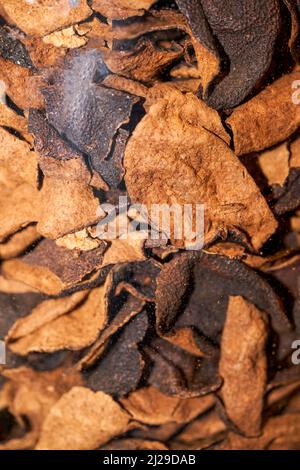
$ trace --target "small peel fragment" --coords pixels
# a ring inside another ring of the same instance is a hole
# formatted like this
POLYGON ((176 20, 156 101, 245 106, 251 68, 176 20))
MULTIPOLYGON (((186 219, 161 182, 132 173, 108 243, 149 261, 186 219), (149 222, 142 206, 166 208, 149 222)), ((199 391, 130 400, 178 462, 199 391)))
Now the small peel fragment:
POLYGON ((232 129, 234 146, 236 154, 241 155, 266 149, 285 140, 293 134, 300 127, 300 107, 295 100, 298 96, 298 90, 293 88, 293 84, 300 80, 300 68, 296 68, 292 73, 285 75, 270 85, 249 101, 237 107, 226 121, 227 125, 232 129))
POLYGON ((59 401, 51 409, 43 424, 41 431, 41 435, 35 450, 90 450, 95 449, 104 444, 115 436, 125 433, 130 427, 130 417, 110 396, 102 392, 94 392, 87 388, 83 387, 73 387, 70 391, 63 395, 59 401))
POLYGON ((81 21, 85 19, 92 14, 92 10, 88 6, 86 0, 78 0, 75 6, 68 0, 44 0, 40 2, 21 0, 3 0, 1 5, 6 16, 23 31, 30 36, 44 36, 54 31, 81 21))

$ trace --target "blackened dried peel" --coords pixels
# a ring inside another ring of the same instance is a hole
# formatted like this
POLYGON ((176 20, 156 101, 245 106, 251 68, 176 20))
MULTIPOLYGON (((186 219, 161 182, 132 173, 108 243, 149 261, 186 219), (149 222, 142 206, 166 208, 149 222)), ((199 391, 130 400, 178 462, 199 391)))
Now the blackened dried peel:
POLYGON ((292 360, 294 341, 300 339, 299 302, 300 201, 299 76, 299 2, 284 0, 169 1, 139 0, 81 0, 71 9, 69 0, 50 0, 30 4, 24 0, 3 0, 0 9, 0 216, 0 340, 6 340, 7 365, 0 367, 0 449, 101 449, 105 450, 300 449, 300 371, 292 360), (97 239, 97 225, 106 215, 101 202, 117 207, 119 195, 128 199, 116 216, 119 226, 135 217, 132 204, 205 204, 204 248, 190 251, 186 239, 177 240, 171 231, 169 240, 137 239, 131 236, 97 239))
POLYGON ((274 50, 275 43, 280 29, 280 12, 278 0, 265 1, 251 0, 246 3, 238 0, 207 2, 199 0, 178 0, 177 3, 190 22, 193 33, 197 39, 210 55, 214 56, 220 63, 220 71, 216 70, 216 75, 211 77, 210 86, 206 92, 205 99, 211 107, 218 109, 231 108, 236 106, 247 97, 264 76, 270 66, 274 50), (221 63, 226 59, 226 67, 221 63), (221 70, 223 65, 226 70, 221 70))

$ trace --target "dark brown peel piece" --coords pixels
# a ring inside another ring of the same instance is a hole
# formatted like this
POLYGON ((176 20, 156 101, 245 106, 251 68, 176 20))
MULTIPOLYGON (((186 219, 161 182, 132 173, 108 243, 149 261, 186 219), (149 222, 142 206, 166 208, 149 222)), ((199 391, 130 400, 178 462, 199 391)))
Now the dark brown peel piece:
POLYGON ((159 426, 144 427, 140 429, 136 429, 130 432, 130 437, 139 439, 154 440, 159 440, 166 443, 169 439, 177 433, 183 426, 176 423, 168 423, 163 425, 159 426))
POLYGON ((121 181, 124 175, 125 171, 123 167, 123 159, 126 146, 129 136, 129 132, 124 129, 119 129, 115 135, 112 143, 112 147, 110 153, 105 160, 101 163, 101 177, 108 183, 111 188, 117 188, 121 181))
POLYGON ((26 48, 22 42, 18 39, 16 34, 13 29, 9 29, 8 27, 2 26, 0 29, 0 55, 5 59, 10 60, 20 66, 25 67, 30 69, 34 66, 31 61, 30 56, 26 48))
POLYGON ((25 319, 23 323, 25 326, 23 332, 19 330, 20 338, 18 338, 18 332, 16 329, 16 340, 14 340, 14 326, 10 333, 10 342, 9 347, 14 353, 22 356, 26 356, 33 352, 46 352, 48 353, 65 350, 77 351, 89 346, 93 343, 104 326, 106 321, 105 286, 101 286, 92 290, 86 300, 82 299, 84 292, 77 292, 69 299, 65 297, 62 301, 62 308, 65 304, 65 312, 59 311, 61 299, 56 299, 57 307, 57 312, 54 311, 52 317, 57 313, 56 318, 51 318, 50 312, 47 320, 39 325, 37 320, 34 326, 34 320, 31 315, 32 322, 30 326, 30 317, 25 319), (77 300, 77 306, 75 300, 81 298, 81 302, 77 300), (28 320, 26 333, 26 319, 28 320))
POLYGON ((300 373, 300 366, 299 365, 291 364, 288 367, 284 368, 278 370, 268 385, 268 391, 276 390, 279 387, 285 387, 290 385, 295 384, 299 381, 300 373))
POLYGON ((124 433, 131 428, 130 417, 110 396, 102 392, 95 393, 86 387, 77 387, 72 388, 69 392, 64 394, 59 401, 56 402, 46 418, 42 426, 40 438, 35 450, 89 450, 96 449, 110 440, 114 437, 124 433))
POLYGON ((194 34, 199 41, 217 56, 219 55, 218 50, 222 51, 221 57, 227 57, 229 62, 228 71, 211 90, 206 93, 205 98, 209 105, 217 109, 231 108, 236 106, 244 100, 264 76, 271 63, 275 44, 280 28, 280 17, 279 2, 275 0, 267 0, 263 1, 251 0, 246 3, 238 0, 219 0, 212 2, 207 2, 199 0, 178 0, 177 2, 182 10, 187 15, 194 34))
POLYGON ((296 209, 300 206, 300 168, 293 168, 290 172, 285 186, 282 194, 279 199, 274 206, 275 212, 277 215, 281 215, 296 209))
POLYGON ((45 299, 45 295, 38 293, 32 293, 30 292, 22 294, 7 294, 0 292, 0 339, 5 338, 9 330, 13 324, 16 320, 29 314, 32 309, 45 299))
POLYGON ((219 75, 221 68, 221 59, 216 46, 216 40, 213 35, 200 0, 178 0, 176 1, 181 11, 186 17, 190 25, 194 38, 194 46, 198 62, 198 69, 200 70, 202 81, 201 83, 203 88, 204 94, 207 95, 209 87, 215 78, 219 75))
POLYGON ((40 154, 45 157, 50 157, 62 160, 67 160, 80 157, 81 153, 71 147, 61 138, 59 134, 49 123, 44 112, 36 109, 30 109, 29 114, 29 124, 28 128, 29 132, 33 134, 35 141, 35 147, 40 154))
POLYGON ((42 171, 45 176, 67 179, 76 179, 84 181, 88 183, 91 179, 91 175, 81 153, 67 144, 60 136, 59 134, 48 122, 44 112, 32 108, 29 113, 29 123, 28 130, 33 134, 35 142, 35 147, 39 155, 39 165, 42 171))
POLYGON ((221 385, 222 381, 218 374, 218 366, 219 356, 216 350, 213 356, 201 358, 193 355, 161 338, 155 338, 151 343, 144 348, 145 352, 149 356, 153 363, 148 379, 148 383, 156 387, 166 394, 183 398, 199 397, 210 393, 218 389, 221 385))
POLYGON ((58 246, 54 241, 48 240, 43 240, 32 252, 19 259, 6 261, 3 266, 4 272, 8 275, 35 287, 43 292, 50 294, 56 294, 65 289, 78 283, 101 266, 106 245, 104 244, 95 250, 79 252, 76 250, 69 250, 58 246))
POLYGON ((298 42, 299 36, 299 24, 298 20, 299 18, 299 14, 297 10, 297 6, 295 1, 293 0, 283 0, 283 1, 287 8, 289 12, 290 16, 291 27, 289 43, 288 44, 290 51, 296 63, 300 62, 299 61, 299 46, 298 42))
MULTIPOLYGON (((213 78, 220 72, 220 60, 209 40, 203 44, 198 41, 185 16, 175 9, 162 9, 157 11, 153 9, 148 14, 143 16, 141 19, 137 18, 130 22, 116 24, 113 28, 112 34, 114 39, 113 44, 114 48, 122 46, 126 48, 126 40, 128 43, 127 48, 132 49, 132 44, 128 40, 138 39, 142 40, 142 36, 150 38, 152 45, 156 45, 156 54, 158 59, 162 60, 158 53, 164 43, 170 46, 175 47, 183 46, 187 63, 183 62, 183 66, 190 68, 192 62, 194 72, 197 78, 201 77, 201 85, 205 91, 213 78), (187 50, 192 44, 196 56, 197 66, 194 58, 188 59, 187 50), (160 41, 156 39, 163 35, 167 39, 167 33, 170 37, 171 41, 160 41)), ((144 60, 139 60, 140 70, 133 70, 133 72, 141 74, 141 79, 146 79, 145 72, 147 71, 148 79, 151 79, 151 66, 153 70, 152 77, 159 71, 160 66, 155 64, 153 60, 149 63, 150 57, 150 42, 148 48, 148 57, 144 52, 144 60)), ((198 17, 200 24, 203 20, 197 15, 200 11, 193 11, 193 16, 198 17)), ((193 85, 196 93, 200 85, 199 80, 193 85)), ((138 55, 137 45, 135 45, 136 54, 133 53, 132 63, 134 58, 137 53, 138 55)), ((189 80, 184 82, 188 88, 189 80)), ((120 66, 122 69, 122 60, 120 66)), ((121 53, 119 58, 122 59, 121 53)))
POLYGON ((34 292, 38 292, 37 290, 21 282, 10 279, 7 278, 3 276, 3 272, 0 275, 0 292, 11 294, 21 294, 30 292, 30 293, 34 292))
MULTIPOLYGON (((90 158, 92 168, 99 172, 100 176, 105 172, 108 179, 107 184, 114 183, 114 179, 107 170, 108 164, 106 160, 110 155, 113 140, 119 128, 129 120, 133 104, 136 102, 137 98, 128 94, 103 87, 99 84, 107 74, 107 69, 102 60, 101 51, 92 50, 76 51, 70 54, 61 69, 57 70, 53 76, 52 84, 44 90, 47 116, 50 124, 58 131, 61 136, 77 149, 90 158)), ((121 159, 117 157, 117 162, 121 159)))
MULTIPOLYGON (((142 312, 144 306, 144 302, 137 298, 129 294, 125 299, 116 295, 114 301, 117 303, 123 304, 117 313, 111 309, 111 305, 108 301, 107 313, 108 317, 113 315, 113 318, 91 347, 88 352, 80 361, 77 367, 80 369, 87 369, 96 363, 98 359, 102 356, 105 349, 109 344, 110 338, 130 322, 135 317, 142 312)), ((108 299, 110 294, 112 293, 108 293, 108 299)))
POLYGON ((129 22, 120 22, 113 26, 112 31, 112 44, 111 48, 104 51, 104 59, 106 64, 111 71, 117 74, 132 80, 139 81, 142 85, 153 84, 158 78, 162 78, 165 71, 168 75, 168 68, 175 61, 183 57, 189 45, 191 40, 188 36, 190 33, 190 29, 183 15, 177 11, 164 9, 159 11, 152 11, 141 18, 136 17, 129 22))
POLYGON ((290 165, 290 152, 288 144, 285 143, 263 152, 258 156, 258 164, 264 176, 267 180, 268 186, 273 186, 277 185, 278 189, 279 189, 284 185, 289 173, 290 165))
POLYGON ((138 348, 138 344, 143 340, 148 328, 148 317, 145 311, 133 319, 125 326, 114 340, 113 344, 108 345, 104 355, 94 367, 84 373, 86 384, 93 390, 101 390, 107 393, 118 396, 123 396, 136 388, 141 379, 144 366, 144 362, 138 348))
MULTIPOLYGON (((299 338, 300 325, 299 308, 300 282, 300 267, 299 258, 296 256, 292 256, 284 262, 277 261, 262 268, 263 272, 267 274, 277 288, 278 292, 281 294, 282 300, 285 304, 288 315, 293 325, 293 330, 284 334, 280 335, 280 347, 282 356, 286 359, 285 367, 291 366, 291 357, 294 350, 291 347, 292 343, 299 338)), ((296 366, 294 366, 295 372, 296 374, 296 366)))
POLYGON ((176 255, 170 263, 164 266, 157 280, 157 321, 159 330, 165 333, 175 327, 194 327, 200 332, 215 342, 219 341, 226 315, 228 300, 229 295, 241 295, 262 310, 269 314, 274 329, 281 334, 290 330, 290 325, 278 298, 267 282, 256 273, 240 261, 223 256, 201 253, 185 253, 176 255), (173 285, 169 283, 168 272, 172 272, 172 276, 175 281, 173 285), (177 296, 176 287, 179 283, 182 297, 177 296))

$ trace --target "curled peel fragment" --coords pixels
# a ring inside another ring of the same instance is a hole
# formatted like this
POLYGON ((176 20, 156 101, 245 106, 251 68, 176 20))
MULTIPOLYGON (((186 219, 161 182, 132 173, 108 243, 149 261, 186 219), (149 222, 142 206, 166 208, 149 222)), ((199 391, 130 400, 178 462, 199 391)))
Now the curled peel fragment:
POLYGON ((205 98, 209 105, 217 109, 231 108, 242 102, 251 92, 264 76, 270 66, 274 50, 274 45, 280 29, 280 13, 278 0, 250 0, 246 2, 242 0, 216 0, 208 2, 201 0, 177 0, 178 5, 187 16, 194 34, 206 52, 205 58, 213 71, 211 75, 210 88, 205 88, 205 98), (222 71, 222 76, 218 76, 217 59, 229 61, 227 69, 222 71), (214 85, 212 79, 219 77, 214 85))
POLYGON ((122 150, 127 137, 124 129, 118 135, 118 130, 129 121, 132 108, 138 98, 126 93, 101 86, 102 80, 108 75, 108 71, 102 59, 102 54, 96 49, 82 51, 80 50, 69 54, 62 67, 55 71, 51 85, 46 88, 44 92, 46 104, 46 111, 49 122, 67 142, 84 154, 90 159, 91 167, 103 177, 109 185, 116 185, 122 178, 123 169, 120 163, 123 155, 122 150))
MULTIPOLYGON (((205 204, 204 237, 205 242, 213 234, 217 233, 225 227, 233 226, 248 234, 254 247, 259 249, 276 229, 277 224, 265 200, 251 177, 232 151, 222 138, 226 134, 218 117, 204 110, 202 102, 190 93, 185 95, 173 88, 164 92, 164 96, 152 104, 146 116, 140 121, 127 145, 124 160, 126 185, 132 201, 147 205, 150 214, 152 204, 177 204, 182 208, 187 204, 205 204), (209 122, 206 116, 212 116, 209 122)), ((175 245, 188 241, 183 239, 174 241, 175 245)))

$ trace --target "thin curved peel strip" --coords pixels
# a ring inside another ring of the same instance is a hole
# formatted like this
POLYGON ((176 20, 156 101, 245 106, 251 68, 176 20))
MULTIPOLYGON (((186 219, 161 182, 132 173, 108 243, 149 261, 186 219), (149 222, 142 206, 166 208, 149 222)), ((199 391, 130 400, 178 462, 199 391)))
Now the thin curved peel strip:
POLYGON ((16 321, 10 330, 7 336, 9 340, 14 341, 32 333, 46 324, 71 311, 88 296, 88 291, 80 291, 69 296, 61 298, 46 300, 42 302, 33 309, 29 315, 16 321))
POLYGON ((22 254, 26 249, 36 242, 41 238, 36 229, 36 225, 30 225, 12 235, 4 242, 0 244, 0 259, 6 259, 13 258, 17 256, 22 254))
MULTIPOLYGON (((91 291, 87 299, 80 305, 74 308, 70 311, 56 316, 56 318, 50 319, 48 314, 48 321, 39 327, 37 325, 34 330, 24 335, 19 339, 10 343, 9 346, 13 352, 22 356, 26 355, 31 352, 45 352, 50 353, 56 351, 65 349, 72 350, 79 350, 87 347, 95 341, 99 333, 104 326, 106 321, 105 288, 106 287, 102 286, 91 291)), ((14 334, 10 333, 10 338, 12 341, 18 332, 14 334)), ((72 295, 77 296, 82 293, 76 293, 72 295)))

